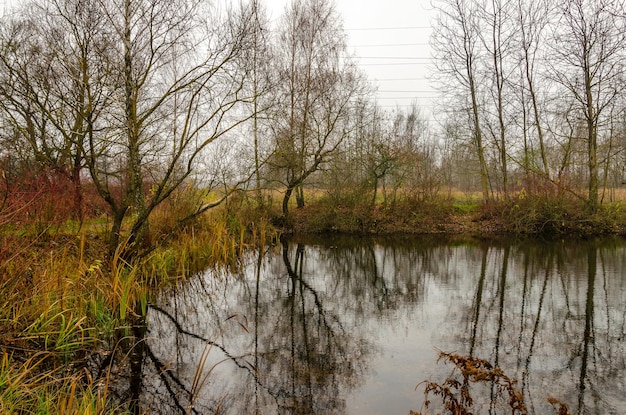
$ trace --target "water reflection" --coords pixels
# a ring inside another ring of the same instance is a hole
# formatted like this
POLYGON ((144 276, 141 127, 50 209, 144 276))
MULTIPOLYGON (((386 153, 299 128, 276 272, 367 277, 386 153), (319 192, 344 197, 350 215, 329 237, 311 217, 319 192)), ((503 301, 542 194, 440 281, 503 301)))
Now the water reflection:
MULTIPOLYGON (((279 248, 251 253, 239 273, 208 272, 165 294, 149 311, 141 350, 143 360, 130 369, 141 372, 141 382, 136 386, 141 410, 151 413, 301 414, 388 413, 408 414, 409 409, 418 410, 422 396, 413 389, 421 380, 447 373, 448 369, 436 365, 437 349, 482 357, 501 366, 510 376, 518 379, 531 414, 551 413, 545 397, 550 394, 568 404, 572 413, 585 414, 626 413, 625 359, 626 303, 626 244, 622 241, 550 243, 455 244, 429 241, 378 242, 342 238, 329 240, 287 241, 279 248)), ((499 413, 486 399, 480 413, 499 413)))

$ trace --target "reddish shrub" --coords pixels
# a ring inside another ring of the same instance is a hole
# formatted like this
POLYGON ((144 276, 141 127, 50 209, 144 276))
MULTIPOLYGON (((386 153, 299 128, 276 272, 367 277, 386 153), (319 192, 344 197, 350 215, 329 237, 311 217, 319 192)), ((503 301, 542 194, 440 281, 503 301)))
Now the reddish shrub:
POLYGON ((42 231, 53 225, 60 223, 75 215, 81 215, 81 207, 77 196, 77 190, 69 175, 49 169, 39 169, 26 165, 15 165, 9 166, 6 160, 0 165, 1 178, 0 185, 0 224, 33 224, 38 231, 42 231))

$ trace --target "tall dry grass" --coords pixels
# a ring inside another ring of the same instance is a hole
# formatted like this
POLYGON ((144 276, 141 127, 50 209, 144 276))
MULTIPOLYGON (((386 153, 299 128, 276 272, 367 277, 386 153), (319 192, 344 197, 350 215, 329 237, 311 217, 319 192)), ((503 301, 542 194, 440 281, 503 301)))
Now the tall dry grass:
POLYGON ((125 414, 130 413, 123 408, 108 405, 107 389, 86 380, 79 374, 66 374, 64 370, 47 368, 49 356, 46 352, 36 353, 24 361, 18 361, 4 351, 0 356, 0 414, 71 414, 82 415, 125 414))
POLYGON ((79 226, 72 220, 55 224, 55 233, 41 232, 35 227, 8 220, 0 223, 0 239, 3 244, 0 263, 0 413, 85 414, 121 413, 124 408, 112 408, 107 396, 108 374, 104 372, 105 379, 92 379, 84 364, 87 356, 115 346, 117 337, 130 333, 130 325, 145 313, 150 300, 159 290, 209 266, 238 267, 238 260, 246 248, 278 237, 276 231, 262 213, 244 199, 235 200, 180 226, 176 220, 194 205, 193 201, 185 203, 185 197, 196 198, 198 193, 176 195, 178 203, 165 204, 151 220, 151 228, 154 232, 153 249, 143 256, 129 259, 122 255, 126 247, 122 244, 111 257, 107 257, 106 234, 100 217, 88 218, 79 226))

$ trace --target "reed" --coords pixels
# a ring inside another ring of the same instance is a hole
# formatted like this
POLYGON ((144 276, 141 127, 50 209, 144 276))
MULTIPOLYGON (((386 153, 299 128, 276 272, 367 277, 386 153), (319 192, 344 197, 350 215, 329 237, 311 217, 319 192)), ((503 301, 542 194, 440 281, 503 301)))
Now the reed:
MULTIPOLYGON (((189 395, 189 404, 186 410, 186 414, 193 414, 195 404, 200 395, 202 389, 216 368, 223 363, 229 361, 231 357, 225 357, 218 361, 207 367, 210 355, 215 346, 214 341, 206 340, 202 353, 196 365, 196 368, 189 395)), ((246 320, 237 314, 235 314, 226 318, 224 321, 234 320, 240 328, 249 333, 246 320)), ((221 329, 213 337, 217 339, 221 337, 224 331, 221 329)), ((221 402, 216 409, 214 413, 219 413, 221 402)))
MULTIPOLYGON (((11 252, 10 258, 1 264, 0 284, 0 343, 3 351, 0 355, 0 413, 77 414, 105 414, 106 396, 100 388, 86 380, 85 373, 73 368, 77 360, 101 341, 103 322, 111 322, 116 319, 101 300, 108 291, 103 281, 102 261, 94 258, 93 254, 98 252, 99 248, 88 243, 86 234, 72 235, 60 234, 51 239, 38 239, 27 245, 18 240, 8 248, 11 252)), ((23 239, 29 238, 29 233, 25 231, 23 239)))
POLYGON ((270 223, 270 219, 260 214, 252 208, 237 205, 237 207, 229 206, 220 207, 206 214, 193 223, 181 229, 174 238, 169 238, 167 243, 158 245, 151 253, 142 266, 144 275, 149 275, 161 281, 167 279, 177 281, 183 279, 188 275, 198 272, 210 266, 233 268, 238 267, 240 259, 247 248, 275 242, 279 237, 279 231, 270 223))
POLYGON ((73 353, 84 348, 86 344, 94 341, 91 331, 85 327, 87 316, 75 316, 74 311, 66 310, 49 312, 56 309, 52 307, 45 311, 31 324, 21 333, 20 338, 26 341, 33 340, 37 343, 43 346, 43 350, 55 352, 62 357, 64 362, 68 362, 73 353))
POLYGON ((81 376, 63 374, 60 369, 47 369, 51 357, 49 353, 41 352, 35 354, 23 362, 18 362, 5 351, 0 357, 0 413, 13 414, 21 413, 83 415, 98 414, 128 414, 123 408, 107 408, 106 390, 84 380, 81 376))
MULTIPOLYGON (((157 236, 163 231, 171 232, 162 238, 157 237, 154 245, 147 255, 131 258, 122 256, 127 247, 123 244, 107 259, 106 235, 101 218, 88 219, 81 225, 55 223, 54 233, 35 233, 33 226, 20 227, 17 223, 0 223, 0 321, 0 413, 83 414, 124 413, 124 407, 113 408, 107 393, 110 374, 107 370, 102 379, 91 379, 91 375, 82 369, 84 357, 117 344, 120 336, 130 332, 131 325, 146 314, 150 300, 160 289, 183 280, 192 274, 208 267, 239 267, 239 259, 248 247, 262 244, 277 238, 277 232, 263 215, 240 199, 237 204, 220 207, 179 228, 170 215, 181 213, 162 211, 152 221, 157 236)), ((198 380, 195 390, 196 395, 206 380, 206 372, 198 380)))
POLYGON ((213 342, 206 342, 196 367, 189 398, 189 404, 186 410, 186 414, 190 414, 193 413, 193 409, 203 387, 211 375, 214 369, 220 364, 228 359, 224 359, 210 366, 206 372, 205 370, 209 357, 213 348, 214 344, 213 342))

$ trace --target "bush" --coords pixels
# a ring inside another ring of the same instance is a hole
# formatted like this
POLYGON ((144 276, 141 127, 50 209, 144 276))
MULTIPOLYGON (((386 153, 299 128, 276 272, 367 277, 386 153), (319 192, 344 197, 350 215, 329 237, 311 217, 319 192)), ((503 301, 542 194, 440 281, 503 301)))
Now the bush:
POLYGON ((352 203, 340 204, 335 196, 324 196, 310 202, 305 208, 293 211, 293 227, 295 231, 306 233, 317 233, 334 232, 364 234, 379 233, 383 234, 400 233, 428 233, 439 232, 443 226, 447 224, 454 211, 453 200, 435 197, 424 200, 417 200, 401 199, 392 204, 371 206, 368 202, 357 203, 355 199, 349 198, 352 203))
POLYGON ((2 179, 0 183, 0 195, 2 202, 0 209, 0 223, 12 223, 32 226, 38 235, 52 227, 57 226, 73 216, 80 216, 74 185, 67 175, 48 169, 29 169, 27 165, 16 171, 2 171, 2 179))
POLYGON ((539 195, 527 196, 523 191, 507 202, 495 202, 485 207, 483 212, 484 216, 491 216, 501 220, 506 231, 519 234, 560 235, 566 234, 593 235, 614 232, 617 227, 620 208, 616 205, 603 205, 595 214, 589 214, 585 200, 573 196, 561 195, 539 195))

